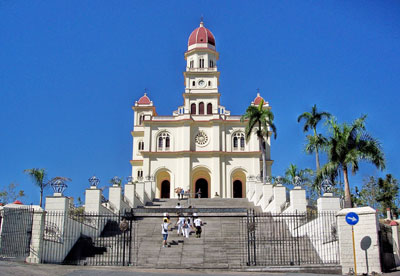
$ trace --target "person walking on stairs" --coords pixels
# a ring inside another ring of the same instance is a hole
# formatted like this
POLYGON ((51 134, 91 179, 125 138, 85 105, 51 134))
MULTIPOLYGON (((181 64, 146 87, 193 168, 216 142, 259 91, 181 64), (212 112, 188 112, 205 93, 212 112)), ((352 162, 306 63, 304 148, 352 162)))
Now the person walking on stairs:
POLYGON ((202 229, 201 227, 203 224, 202 220, 200 218, 196 217, 194 221, 194 224, 196 228, 196 238, 200 238, 201 236, 202 229))
POLYGON ((190 230, 190 226, 188 220, 185 219, 184 222, 183 229, 184 237, 189 238, 190 230))
POLYGON ((183 226, 185 222, 185 218, 182 213, 179 213, 178 215, 178 219, 176 223, 176 224, 178 227, 177 231, 177 235, 184 234, 183 227, 183 226))
POLYGON ((168 230, 168 229, 170 225, 170 223, 169 223, 167 218, 164 218, 163 221, 162 225, 161 223, 162 231, 163 241, 162 246, 165 248, 167 246, 168 230))

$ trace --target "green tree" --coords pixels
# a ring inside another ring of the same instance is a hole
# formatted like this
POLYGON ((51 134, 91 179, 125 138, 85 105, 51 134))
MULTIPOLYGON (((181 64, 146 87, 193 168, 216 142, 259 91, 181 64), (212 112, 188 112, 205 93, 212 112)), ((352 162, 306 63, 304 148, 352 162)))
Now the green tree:
POLYGON ((268 107, 264 109, 264 100, 261 100, 260 104, 257 106, 250 105, 247 109, 245 114, 241 118, 242 123, 247 119, 247 124, 245 130, 246 143, 248 142, 253 132, 257 135, 258 140, 262 155, 263 167, 263 183, 266 184, 266 176, 267 172, 266 165, 266 153, 265 144, 271 134, 275 134, 274 135, 275 140, 277 136, 276 127, 273 121, 275 117, 268 107))
POLYGON ((39 187, 40 191, 40 202, 39 204, 41 208, 42 206, 43 195, 44 189, 50 184, 46 181, 47 173, 46 171, 43 167, 42 169, 38 168, 31 168, 33 169, 28 169, 24 170, 24 173, 28 174, 32 179, 35 185, 39 187))
POLYGON ((5 204, 13 202, 18 199, 25 196, 25 194, 23 190, 21 190, 17 191, 17 187, 18 185, 19 184, 11 183, 9 185, 0 191, 0 203, 5 204))
POLYGON ((297 120, 299 123, 303 118, 305 121, 303 131, 307 133, 310 129, 313 131, 313 135, 308 135, 307 138, 308 142, 306 146, 306 152, 310 154, 315 152, 316 158, 316 168, 317 172, 320 170, 319 151, 326 143, 326 139, 322 135, 317 133, 317 126, 320 121, 325 118, 329 119, 331 116, 331 114, 327 112, 318 112, 315 103, 312 108, 311 112, 305 112, 300 115, 297 120))
POLYGON ((387 208, 389 208, 397 215, 398 211, 395 202, 398 197, 399 192, 398 181, 391 174, 387 174, 385 178, 386 179, 380 178, 379 178, 377 182, 378 186, 379 189, 377 194, 376 199, 379 203, 381 205, 381 209, 384 214, 387 208))
POLYGON ((324 177, 334 175, 341 169, 343 173, 344 185, 345 207, 348 208, 352 206, 349 181, 348 176, 348 170, 351 168, 352 173, 355 174, 359 168, 359 161, 367 161, 372 163, 378 168, 383 170, 385 167, 385 161, 383 152, 379 141, 368 134, 365 129, 365 122, 366 116, 364 115, 350 124, 351 125, 344 123, 339 125, 334 118, 329 121, 332 136, 328 139, 328 158, 329 162, 318 172, 315 180, 318 184, 324 177))

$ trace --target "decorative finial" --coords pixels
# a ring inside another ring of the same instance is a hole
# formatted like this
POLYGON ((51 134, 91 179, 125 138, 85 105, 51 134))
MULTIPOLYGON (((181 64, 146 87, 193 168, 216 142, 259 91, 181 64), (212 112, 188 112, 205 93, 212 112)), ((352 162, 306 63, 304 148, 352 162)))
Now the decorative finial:
POLYGON ((147 88, 144 88, 144 94, 146 97, 148 90, 147 88))
POLYGON ((329 178, 325 178, 321 183, 321 187, 324 193, 332 193, 333 184, 329 178))
POLYGON ((204 17, 205 16, 201 15, 200 23, 200 27, 204 27, 204 22, 203 24, 204 17))
POLYGON ((255 89, 257 90, 257 96, 260 96, 260 92, 259 94, 260 90, 259 88, 255 89))
POLYGON ((90 179, 89 177, 89 182, 92 187, 97 187, 100 181, 99 178, 97 178, 94 174, 90 179))

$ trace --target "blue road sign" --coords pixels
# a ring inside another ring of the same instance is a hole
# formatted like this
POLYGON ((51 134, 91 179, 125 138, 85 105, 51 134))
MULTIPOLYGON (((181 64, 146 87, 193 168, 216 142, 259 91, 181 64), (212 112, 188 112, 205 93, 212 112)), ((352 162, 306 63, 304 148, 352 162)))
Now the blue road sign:
POLYGON ((356 213, 352 212, 349 212, 346 216, 345 218, 347 223, 350 225, 356 225, 359 221, 359 217, 356 213))

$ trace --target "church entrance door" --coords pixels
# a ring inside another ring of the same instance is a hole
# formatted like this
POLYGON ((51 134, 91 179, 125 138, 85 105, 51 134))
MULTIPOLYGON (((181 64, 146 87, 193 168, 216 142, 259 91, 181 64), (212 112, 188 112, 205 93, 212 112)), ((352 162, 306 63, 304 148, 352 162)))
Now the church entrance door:
POLYGON ((242 198, 243 186, 241 181, 239 180, 235 180, 233 183, 233 198, 242 198))
POLYGON ((161 198, 170 198, 170 182, 168 180, 164 180, 163 182, 162 180, 161 187, 161 198))
MULTIPOLYGON (((199 192, 199 188, 201 193, 200 196, 202 198, 208 198, 209 193, 208 188, 208 183, 206 179, 202 178, 201 178, 197 180, 195 184, 195 193, 197 193, 199 192)), ((197 198, 199 196, 196 194, 197 198)))

